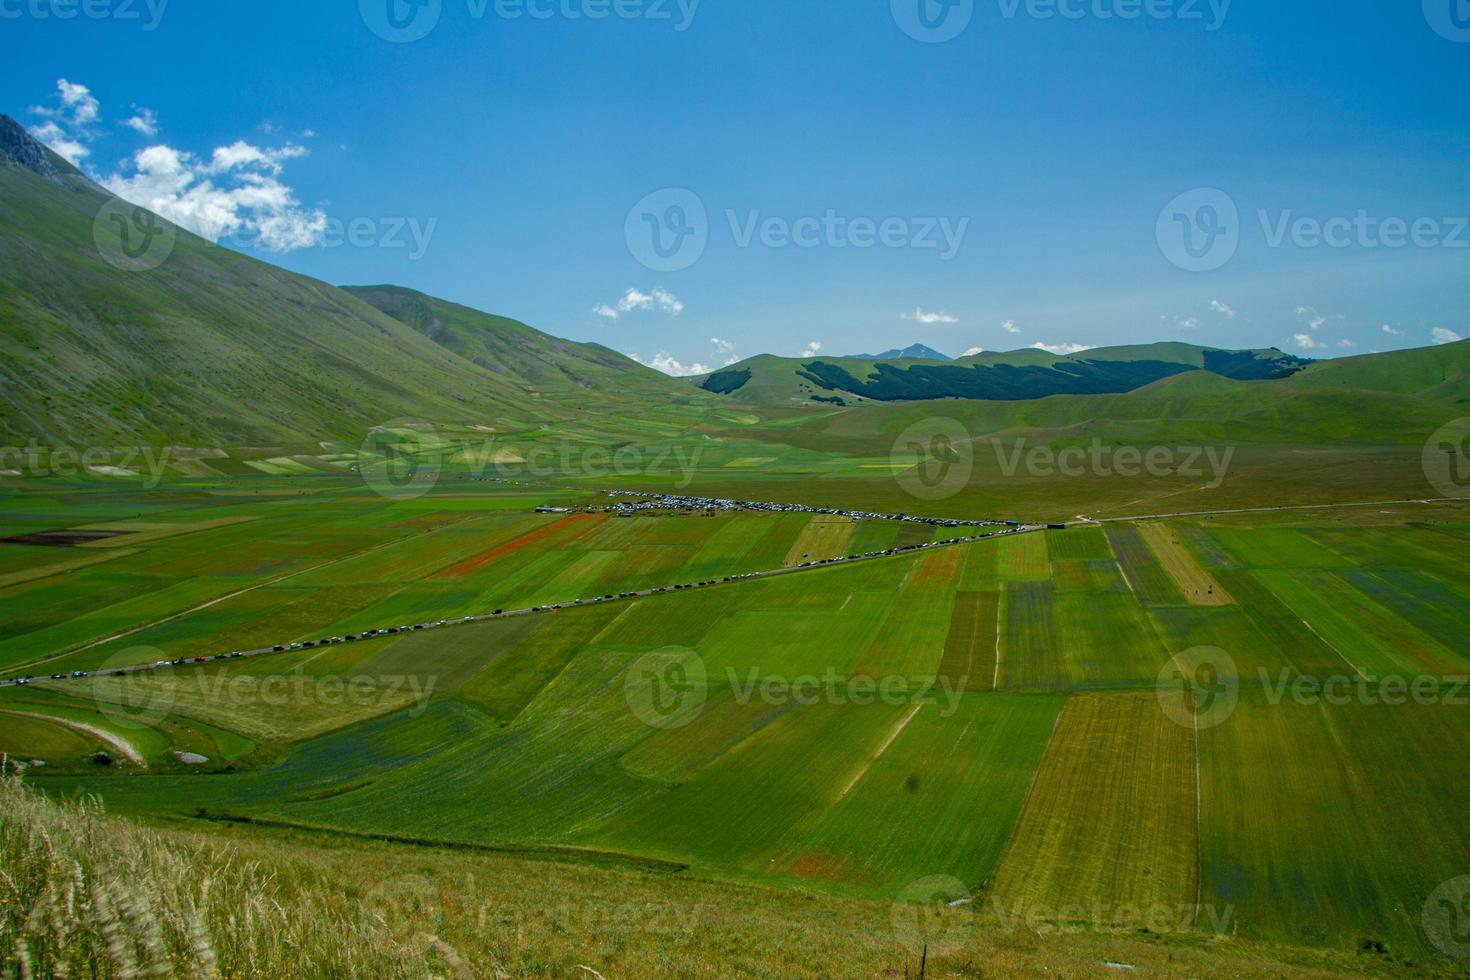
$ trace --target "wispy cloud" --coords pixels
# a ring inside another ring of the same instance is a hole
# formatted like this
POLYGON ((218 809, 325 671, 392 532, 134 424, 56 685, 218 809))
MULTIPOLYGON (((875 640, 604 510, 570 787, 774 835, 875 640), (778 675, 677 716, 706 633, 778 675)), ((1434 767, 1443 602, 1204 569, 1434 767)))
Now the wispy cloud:
POLYGON ((158 115, 153 109, 141 108, 135 106, 136 114, 124 121, 124 125, 148 138, 154 138, 159 133, 158 115))
POLYGON ((803 358, 814 357, 823 349, 823 343, 816 341, 811 341, 802 352, 796 356, 803 358))
POLYGON ((969 348, 960 357, 967 357, 977 355, 985 352, 985 348, 977 346, 969 348))
POLYGON ((956 324, 960 322, 958 318, 942 311, 936 312, 926 312, 922 307, 918 307, 911 313, 901 314, 901 319, 913 321, 926 325, 939 324, 956 324))
POLYGON ((635 353, 630 352, 627 356, 640 363, 672 376, 683 377, 710 373, 713 369, 706 365, 696 362, 688 364, 681 362, 672 356, 666 351, 661 351, 650 358, 646 359, 635 353))
POLYGON ((1236 318, 1237 312, 1227 304, 1217 299, 1212 299, 1209 304, 1210 309, 1228 319, 1232 320, 1236 318))
POLYGON ((1064 343, 1050 344, 1043 342, 1036 342, 1031 345, 1032 349, 1043 350, 1057 355, 1068 356, 1093 349, 1093 345, 1088 345, 1076 343, 1064 343))
POLYGON ((1313 350, 1318 349, 1320 345, 1311 335, 1304 333, 1299 333, 1294 335, 1293 340, 1297 347, 1303 350, 1313 350))
MULTIPOLYGON (((1314 331, 1319 330, 1328 321, 1329 317, 1318 312, 1313 306, 1298 306, 1295 311, 1297 316, 1305 318, 1310 329, 1314 331)), ((1342 319, 1341 315, 1332 315, 1336 319, 1342 319)))
POLYGON ((599 304, 594 307, 592 312, 599 316, 611 319, 616 319, 623 314, 635 311, 660 311, 676 317, 684 311, 686 305, 676 296, 663 288, 656 288, 646 293, 636 288, 629 288, 613 305, 599 304))
POLYGON ((62 78, 57 80, 53 105, 29 107, 30 113, 46 121, 31 128, 32 135, 72 163, 79 164, 90 154, 91 127, 100 120, 100 103, 86 86, 62 78))
POLYGON ((1403 331, 1385 323, 1382 327, 1382 332, 1388 335, 1397 337, 1403 335, 1403 331))
POLYGON ((1016 334, 1020 333, 1020 329, 1013 320, 1005 320, 1000 325, 1005 332, 1012 334, 1016 334))
POLYGON ((1437 327, 1432 329, 1432 340, 1435 345, 1443 345, 1457 342, 1463 339, 1458 333, 1443 327, 1437 327))

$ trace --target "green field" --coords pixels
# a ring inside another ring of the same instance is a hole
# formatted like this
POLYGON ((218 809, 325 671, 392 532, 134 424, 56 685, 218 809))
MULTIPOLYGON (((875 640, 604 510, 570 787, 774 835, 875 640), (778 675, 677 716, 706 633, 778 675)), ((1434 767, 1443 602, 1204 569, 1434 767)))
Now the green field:
MULTIPOLYGON (((1470 838, 1451 817, 1470 802, 1452 773, 1466 715, 1451 704, 1301 704, 1283 692, 1295 681, 1363 682, 1375 693, 1398 677, 1441 677, 1443 693, 1470 665, 1457 640, 1470 617, 1460 518, 1430 522, 1348 511, 1325 515, 1170 520, 1167 539, 1127 523, 1043 532, 527 616, 170 671, 0 689, 5 750, 49 762, 29 778, 52 793, 99 792, 114 811, 175 820, 212 817, 668 869, 697 877, 858 899, 892 899, 918 880, 958 881, 979 908, 1067 925, 1211 934, 1349 950, 1373 941, 1407 957, 1436 955, 1412 910, 1470 860, 1470 838), (1238 703, 1221 724, 1192 731, 1189 700, 1166 681, 1199 648, 1224 650, 1238 678, 1238 703), (87 760, 110 744, 77 724, 126 742, 142 760, 99 769, 87 760), (1218 583, 1234 604, 1200 604, 1202 575, 1218 583)), ((312 502, 315 519, 274 497, 198 493, 147 513, 148 534, 68 550, 114 556, 93 566, 39 558, 22 546, 13 567, 32 576, 0 588, 0 606, 11 611, 0 644, 12 674, 161 659, 784 568, 795 555, 833 556, 930 539, 926 526, 781 514, 534 515, 549 494, 489 486, 404 501, 341 491, 312 502)), ((125 525, 119 504, 96 500, 86 519, 125 525)), ((13 520, 39 522, 45 508, 29 501, 13 520)), ((600 508, 605 497, 555 497, 600 508)))

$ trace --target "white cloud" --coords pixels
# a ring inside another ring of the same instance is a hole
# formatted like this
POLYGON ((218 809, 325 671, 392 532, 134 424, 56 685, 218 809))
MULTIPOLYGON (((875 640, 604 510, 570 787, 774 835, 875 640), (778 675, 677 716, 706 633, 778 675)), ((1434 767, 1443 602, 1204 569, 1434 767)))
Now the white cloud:
POLYGON ((1073 343, 1048 344, 1043 342, 1032 343, 1031 348, 1045 351, 1062 356, 1069 356, 1093 349, 1092 345, 1073 343))
POLYGON ((1432 337, 1434 345, 1443 345, 1457 342, 1463 339, 1459 334, 1446 328, 1441 327, 1437 327, 1432 329, 1432 337))
POLYGON ((1228 319, 1234 320, 1238 314, 1229 305, 1217 299, 1212 299, 1209 304, 1211 309, 1228 319))
POLYGON ((31 129, 31 134, 37 139, 59 155, 74 164, 79 164, 89 153, 88 148, 80 142, 69 138, 61 127, 52 120, 31 129))
POLYGON ((118 196, 153 211, 213 242, 228 237, 244 240, 269 252, 285 252, 322 244, 328 226, 323 210, 302 208, 292 188, 279 179, 285 162, 303 156, 306 151, 298 146, 264 149, 240 141, 214 150, 208 162, 164 144, 147 147, 133 156, 130 174, 117 173, 100 179, 103 185, 118 196))
POLYGON ((959 319, 945 312, 927 312, 917 306, 914 312, 901 314, 901 319, 915 321, 924 325, 941 324, 958 324, 959 319))
POLYGON ((666 289, 656 288, 649 293, 645 293, 635 288, 629 288, 613 307, 607 304, 599 304, 592 309, 595 314, 615 320, 623 313, 658 310, 676 316, 684 311, 686 305, 666 289))
MULTIPOLYGON (((1296 310, 1297 316, 1307 318, 1309 327, 1314 331, 1318 330, 1326 323, 1329 318, 1319 313, 1315 308, 1307 306, 1299 306, 1296 310)), ((1340 314, 1333 318, 1341 319, 1340 314)))
POLYGON ((1001 323, 1001 328, 1008 333, 1013 334, 1018 334, 1020 329, 1013 320, 1006 320, 1001 323))
POLYGON ((31 107, 31 112, 46 118, 60 120, 77 127, 85 127, 97 121, 100 117, 100 104, 85 85, 75 84, 63 78, 57 80, 57 105, 53 107, 31 107))
POLYGON ((976 346, 970 348, 963 353, 960 357, 968 357, 980 354, 986 352, 983 347, 976 346))
POLYGON ((734 350, 734 344, 730 342, 714 336, 710 341, 717 353, 726 354, 734 350))
POLYGON ((1392 336, 1402 336, 1404 332, 1390 325, 1384 324, 1381 330, 1386 334, 1392 336))
POLYGON ((1199 327, 1199 321, 1197 317, 1181 317, 1175 319, 1175 326, 1184 330, 1193 330, 1199 327))
POLYGON ((124 125, 134 130, 144 136, 151 139, 158 134, 159 128, 157 114, 153 109, 135 107, 137 113, 125 121, 124 125))
POLYGON ((1352 341, 1347 339, 1343 339, 1338 342, 1338 346, 1341 348, 1348 349, 1355 348, 1356 344, 1352 341))
POLYGON ((1320 345, 1311 335, 1303 333, 1294 334, 1293 340, 1298 347, 1303 350, 1312 350, 1317 349, 1320 345))
POLYGON ((665 351, 661 351, 648 360, 635 353, 628 353, 629 357, 638 362, 672 376, 681 377, 691 376, 711 373, 713 369, 708 366, 695 362, 687 365, 677 360, 665 351))
POLYGON ((811 341, 801 353, 796 356, 803 358, 816 356, 823 348, 823 344, 816 341, 811 341))
MULTIPOLYGON (((306 154, 306 149, 292 145, 276 148, 260 148, 243 141, 214 149, 207 159, 162 143, 136 151, 122 171, 110 175, 92 174, 96 181, 118 196, 148 209, 212 241, 231 236, 268 251, 283 252, 323 244, 328 222, 323 210, 302 208, 292 188, 280 179, 285 163, 306 154)), ((31 111, 46 120, 32 131, 37 137, 67 159, 77 163, 89 155, 90 127, 101 119, 100 105, 87 86, 58 79, 56 107, 32 107, 31 111)), ((150 109, 134 107, 137 113, 122 124, 150 140, 158 134, 157 114, 150 109)))
POLYGON ((31 129, 32 135, 72 163, 77 164, 89 155, 87 130, 100 119, 100 104, 86 86, 70 82, 64 78, 57 81, 56 105, 52 106, 32 106, 29 111, 47 121, 31 129))

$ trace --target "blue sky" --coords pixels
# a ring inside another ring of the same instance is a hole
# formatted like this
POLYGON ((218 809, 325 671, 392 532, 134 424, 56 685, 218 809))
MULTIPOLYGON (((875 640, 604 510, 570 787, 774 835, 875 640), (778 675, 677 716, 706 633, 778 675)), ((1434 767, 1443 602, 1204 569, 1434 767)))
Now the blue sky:
POLYGON ((944 0, 415 0, 219 3, 184 0, 0 0, 0 107, 66 148, 113 187, 264 258, 335 283, 395 282, 686 371, 761 352, 849 354, 923 341, 943 351, 1183 340, 1219 346, 1275 346, 1316 357, 1397 348, 1470 335, 1470 184, 1464 167, 1470 145, 1470 0, 944 0))

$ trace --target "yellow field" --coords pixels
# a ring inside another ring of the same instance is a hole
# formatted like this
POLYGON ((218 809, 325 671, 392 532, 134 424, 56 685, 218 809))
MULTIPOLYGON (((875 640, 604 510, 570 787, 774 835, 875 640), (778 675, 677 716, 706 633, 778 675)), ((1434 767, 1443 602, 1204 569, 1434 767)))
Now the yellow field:
POLYGON ((1050 920, 1085 919, 1119 925, 1188 930, 1193 922, 1197 892, 1198 842, 1196 760, 1193 730, 1170 721, 1154 693, 1076 696, 1067 701, 1034 782, 1022 817, 987 889, 990 901, 1014 916, 1038 915, 1050 920))
POLYGON ((846 547, 859 525, 850 518, 834 515, 815 515, 801 531, 784 561, 784 567, 793 567, 805 561, 814 561, 846 555, 846 547))
POLYGON ((1144 524, 1139 526, 1141 533, 1165 569, 1193 606, 1220 606, 1235 605, 1235 601, 1217 580, 1202 567, 1170 528, 1162 524, 1144 524))

